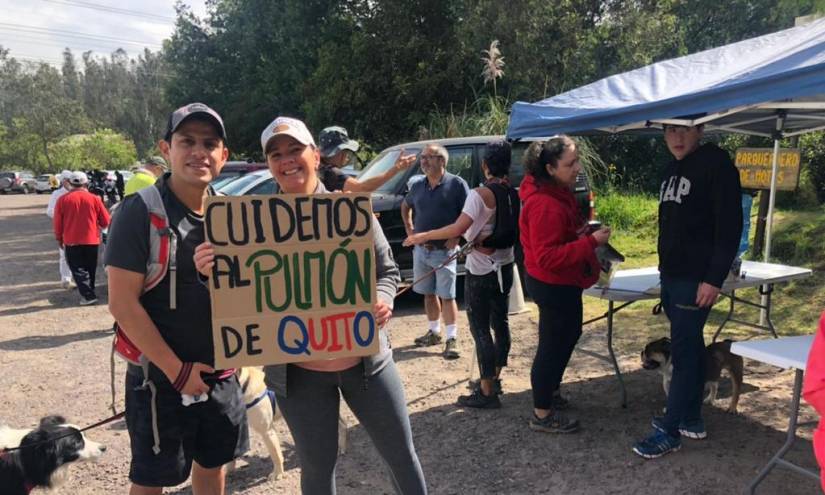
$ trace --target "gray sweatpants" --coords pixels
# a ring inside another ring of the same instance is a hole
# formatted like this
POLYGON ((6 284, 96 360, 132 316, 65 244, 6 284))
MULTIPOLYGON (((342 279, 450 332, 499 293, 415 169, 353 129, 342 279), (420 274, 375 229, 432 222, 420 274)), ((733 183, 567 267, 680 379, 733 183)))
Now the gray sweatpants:
POLYGON ((365 381, 363 363, 342 372, 317 372, 290 365, 287 372, 287 397, 277 396, 277 400, 294 440, 301 465, 301 486, 303 495, 332 495, 336 494, 335 477, 338 443, 339 390, 349 406, 369 435, 388 468, 394 488, 398 494, 426 494, 427 490, 422 469, 414 447, 402 383, 394 362, 390 362, 385 368, 365 381))

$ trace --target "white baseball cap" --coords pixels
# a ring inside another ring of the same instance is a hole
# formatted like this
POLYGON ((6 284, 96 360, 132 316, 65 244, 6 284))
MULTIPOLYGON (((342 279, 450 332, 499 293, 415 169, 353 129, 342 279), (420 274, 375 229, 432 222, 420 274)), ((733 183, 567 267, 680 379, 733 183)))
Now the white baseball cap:
POLYGON ((261 143, 264 154, 266 154, 268 143, 275 137, 279 135, 287 135, 292 137, 302 144, 316 146, 312 135, 302 121, 292 118, 279 116, 268 125, 263 131, 261 135, 261 143))
POLYGON ((70 180, 73 174, 73 172, 69 170, 63 170, 59 176, 58 175, 58 179, 61 181, 66 181, 70 180))
POLYGON ((78 186, 86 184, 88 181, 88 177, 84 172, 80 171, 74 171, 69 181, 73 185, 78 186))

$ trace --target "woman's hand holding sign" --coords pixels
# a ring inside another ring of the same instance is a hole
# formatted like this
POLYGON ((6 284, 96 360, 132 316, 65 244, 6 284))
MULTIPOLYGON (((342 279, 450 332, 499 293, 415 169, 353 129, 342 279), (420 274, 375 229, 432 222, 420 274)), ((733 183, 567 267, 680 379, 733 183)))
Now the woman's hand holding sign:
POLYGON ((203 276, 208 277, 211 275, 211 271, 214 265, 214 250, 212 244, 205 242, 196 247, 193 258, 196 269, 203 276))

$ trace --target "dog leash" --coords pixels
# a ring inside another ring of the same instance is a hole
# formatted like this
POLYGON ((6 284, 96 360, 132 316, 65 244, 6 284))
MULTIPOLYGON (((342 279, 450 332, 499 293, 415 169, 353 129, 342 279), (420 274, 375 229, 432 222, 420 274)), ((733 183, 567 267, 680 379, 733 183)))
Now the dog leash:
POLYGON ((462 254, 465 254, 471 250, 475 243, 467 243, 449 257, 442 263, 438 266, 427 273, 416 279, 409 285, 396 293, 396 297, 397 297, 409 290, 417 284, 436 273, 439 269, 443 268, 462 254))
MULTIPOLYGON (((23 446, 23 445, 15 447, 3 449, 2 453, 7 453, 44 444, 59 439, 74 435, 74 432, 70 432, 59 435, 23 446)), ((125 411, 116 414, 98 422, 78 430, 80 432, 84 432, 96 428, 123 418, 125 415, 125 411)))

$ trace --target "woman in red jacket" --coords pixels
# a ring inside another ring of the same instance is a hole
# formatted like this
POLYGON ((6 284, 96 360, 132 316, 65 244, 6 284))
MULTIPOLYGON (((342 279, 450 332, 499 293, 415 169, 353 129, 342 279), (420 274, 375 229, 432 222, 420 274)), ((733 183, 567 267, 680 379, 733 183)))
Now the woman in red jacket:
POLYGON ((525 177, 521 184, 519 194, 523 203, 519 224, 527 277, 526 282, 528 291, 539 308, 539 341, 531 372, 534 408, 534 415, 529 424, 532 430, 553 433, 569 433, 578 430, 578 421, 559 412, 568 404, 559 393, 559 385, 573 350, 582 332, 582 291, 598 279, 599 267, 595 253, 596 247, 607 242, 610 235, 609 228, 601 228, 588 235, 585 219, 581 216, 572 191, 581 168, 575 141, 566 136, 557 136, 543 143, 535 142, 529 147, 525 157, 525 177))

